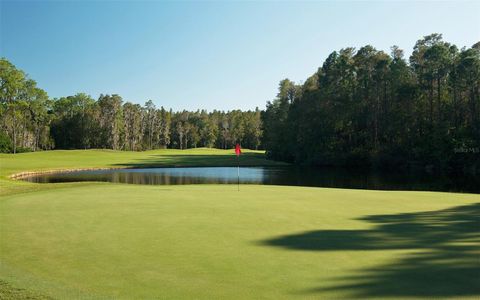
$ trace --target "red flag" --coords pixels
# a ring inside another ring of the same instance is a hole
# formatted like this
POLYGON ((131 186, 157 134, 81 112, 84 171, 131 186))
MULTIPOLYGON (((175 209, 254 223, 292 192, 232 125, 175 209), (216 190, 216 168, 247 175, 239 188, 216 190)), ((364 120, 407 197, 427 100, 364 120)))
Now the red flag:
POLYGON ((237 144, 236 143, 235 152, 238 157, 241 153, 241 149, 239 144, 237 144))

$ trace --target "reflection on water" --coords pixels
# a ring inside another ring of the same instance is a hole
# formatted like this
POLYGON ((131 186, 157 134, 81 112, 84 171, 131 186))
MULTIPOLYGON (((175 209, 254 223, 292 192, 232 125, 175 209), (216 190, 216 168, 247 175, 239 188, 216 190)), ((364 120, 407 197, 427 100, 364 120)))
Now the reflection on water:
MULTIPOLYGON (((240 184, 259 184, 348 188, 390 190, 422 190, 468 192, 480 193, 480 178, 473 176, 436 176, 425 174, 404 174, 367 172, 333 168, 262 167, 241 167, 240 172, 240 184)), ((135 169, 81 171, 66 173, 47 174, 24 178, 28 181, 42 183, 75 182, 80 181, 96 181, 137 184, 160 185, 201 184, 230 184, 237 183, 237 167, 196 167, 194 168, 157 168, 135 169)))

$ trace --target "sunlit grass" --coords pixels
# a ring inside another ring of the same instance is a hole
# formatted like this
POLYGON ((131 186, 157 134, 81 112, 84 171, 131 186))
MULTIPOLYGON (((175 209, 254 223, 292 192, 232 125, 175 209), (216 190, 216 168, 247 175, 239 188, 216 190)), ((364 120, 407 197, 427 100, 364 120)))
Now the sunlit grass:
POLYGON ((0 154, 0 195, 6 195, 14 193, 54 188, 59 185, 43 184, 41 185, 18 181, 9 180, 10 175, 28 171, 60 170, 82 168, 119 168, 142 167, 189 166, 236 166, 239 162, 240 166, 258 166, 279 165, 280 163, 265 159, 263 151, 259 151, 244 149, 238 161, 233 149, 224 150, 205 148, 183 150, 167 149, 139 152, 104 150, 61 150, 13 154, 0 154))
MULTIPOLYGON (((105 183, 38 184, 13 181, 7 178, 10 174, 28 170, 145 165, 222 165, 236 162, 232 151, 198 149, 186 151, 162 150, 142 153, 102 151, 60 151, 1 156, 3 187, 9 188, 0 199, 0 298, 34 298, 49 297, 67 299, 77 298, 164 299, 259 299, 312 298, 316 299, 351 298, 476 298, 480 296, 477 258, 480 254, 479 209, 480 196, 471 194, 419 192, 398 192, 271 186, 242 185, 239 192, 235 185, 148 186, 105 183)), ((242 156, 250 164, 268 164, 261 153, 242 156)))

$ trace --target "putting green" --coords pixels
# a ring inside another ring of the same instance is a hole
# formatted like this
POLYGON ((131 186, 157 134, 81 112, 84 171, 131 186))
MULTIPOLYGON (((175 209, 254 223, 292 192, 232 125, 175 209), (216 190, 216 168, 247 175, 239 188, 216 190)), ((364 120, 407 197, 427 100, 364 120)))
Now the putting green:
MULTIPOLYGON (((238 193, 235 185, 147 186, 103 183, 49 184, 44 185, 13 182, 5 177, 10 173, 34 168, 35 163, 54 168, 68 167, 65 159, 54 162, 39 162, 31 155, 28 165, 12 167, 12 161, 21 161, 25 158, 2 158, 2 164, 10 166, 3 174, 5 186, 19 185, 0 198, 0 298, 125 299, 196 299, 375 298, 478 298, 480 294, 480 230, 480 195, 420 192, 398 192, 244 185, 238 193)), ((96 166, 118 164, 122 159, 114 155, 109 160, 95 158, 96 166)), ((86 159, 75 164, 80 167, 91 166, 93 162, 86 159)))

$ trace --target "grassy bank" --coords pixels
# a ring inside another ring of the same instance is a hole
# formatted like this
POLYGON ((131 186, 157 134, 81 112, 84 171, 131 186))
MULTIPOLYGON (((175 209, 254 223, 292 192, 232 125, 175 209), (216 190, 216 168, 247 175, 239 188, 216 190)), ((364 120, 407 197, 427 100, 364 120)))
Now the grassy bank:
POLYGON ((238 162, 234 153, 232 149, 226 150, 199 148, 183 150, 168 149, 139 152, 104 150, 63 150, 23 153, 19 154, 0 154, 0 195, 6 195, 20 192, 33 191, 58 187, 60 185, 42 185, 10 180, 11 175, 23 172, 33 171, 62 170, 84 168, 131 168, 181 166, 236 166, 239 162, 243 166, 268 166, 282 164, 277 162, 270 161, 265 159, 263 151, 244 150, 238 162))
MULTIPOLYGON (((244 185, 238 193, 233 185, 150 186, 99 183, 55 184, 14 183, 7 176, 20 171, 72 168, 161 165, 232 165, 231 151, 201 149, 190 152, 165 150, 140 153, 101 151, 59 151, 0 157, 2 182, 10 189, 0 198, 0 298, 16 298, 149 299, 198 299, 375 298, 476 298, 480 297, 479 260, 480 197, 476 195, 426 192, 397 192, 244 185)), ((252 153, 243 157, 248 165, 265 165, 262 153, 252 153)))

